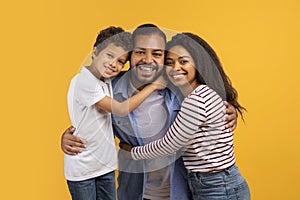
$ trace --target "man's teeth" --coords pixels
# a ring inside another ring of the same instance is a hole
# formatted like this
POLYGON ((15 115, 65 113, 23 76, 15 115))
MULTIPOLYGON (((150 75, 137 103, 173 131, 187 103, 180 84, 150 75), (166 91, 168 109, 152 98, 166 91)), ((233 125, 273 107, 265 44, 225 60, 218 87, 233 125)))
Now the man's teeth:
POLYGON ((146 72, 152 72, 154 69, 155 68, 143 66, 139 66, 140 69, 146 72))

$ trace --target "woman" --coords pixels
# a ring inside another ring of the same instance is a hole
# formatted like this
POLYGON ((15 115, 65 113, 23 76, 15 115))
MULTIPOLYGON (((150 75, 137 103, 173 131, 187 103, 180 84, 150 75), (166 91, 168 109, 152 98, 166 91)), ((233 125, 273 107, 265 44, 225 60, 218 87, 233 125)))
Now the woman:
POLYGON ((126 144, 120 144, 120 147, 131 152, 131 157, 136 160, 141 159, 147 159, 172 154, 184 146, 183 158, 185 166, 188 170, 188 179, 190 188, 194 199, 250 199, 250 194, 248 186, 235 164, 235 160, 233 141, 233 132, 225 128, 225 124, 222 120, 225 114, 223 112, 225 106, 223 100, 227 101, 233 105, 241 115, 244 109, 237 101, 237 93, 224 71, 220 62, 213 49, 200 37, 190 33, 184 33, 175 35, 167 45, 168 52, 166 58, 166 73, 169 79, 181 92, 185 98, 181 106, 181 109, 175 121, 163 138, 140 147, 132 147, 126 144))

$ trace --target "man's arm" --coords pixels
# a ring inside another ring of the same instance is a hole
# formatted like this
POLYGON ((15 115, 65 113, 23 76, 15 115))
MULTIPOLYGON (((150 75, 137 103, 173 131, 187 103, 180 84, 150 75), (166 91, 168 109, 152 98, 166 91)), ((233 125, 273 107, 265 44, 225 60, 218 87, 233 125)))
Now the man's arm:
POLYGON ((235 129, 237 125, 237 117, 238 117, 236 109, 229 103, 225 101, 224 102, 226 106, 226 108, 224 112, 226 113, 226 117, 223 120, 227 122, 228 122, 225 127, 228 128, 230 128, 230 131, 236 130, 235 129))
POLYGON ((86 148, 86 142, 82 139, 78 137, 73 135, 75 128, 72 126, 65 130, 61 137, 61 148, 63 152, 69 155, 75 155, 79 153, 81 153, 83 148, 86 148))

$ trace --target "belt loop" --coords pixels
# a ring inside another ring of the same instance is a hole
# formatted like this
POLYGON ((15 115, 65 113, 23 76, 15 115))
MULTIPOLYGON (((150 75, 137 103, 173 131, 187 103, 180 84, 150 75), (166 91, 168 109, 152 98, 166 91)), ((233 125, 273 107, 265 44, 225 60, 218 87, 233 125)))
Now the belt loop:
POLYGON ((235 165, 235 164, 231 166, 224 170, 224 171, 226 175, 230 175, 231 172, 235 165))
POLYGON ((225 169, 224 171, 226 175, 230 175, 230 168, 225 169))

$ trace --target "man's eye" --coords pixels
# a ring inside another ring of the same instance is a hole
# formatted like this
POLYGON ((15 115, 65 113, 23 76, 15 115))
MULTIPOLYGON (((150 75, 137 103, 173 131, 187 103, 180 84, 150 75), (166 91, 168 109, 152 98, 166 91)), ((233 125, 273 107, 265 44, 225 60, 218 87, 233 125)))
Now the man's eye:
POLYGON ((135 51, 134 50, 135 54, 139 55, 143 55, 145 53, 142 51, 135 51))
POLYGON ((156 57, 161 57, 162 55, 162 53, 153 53, 153 56, 156 57))

